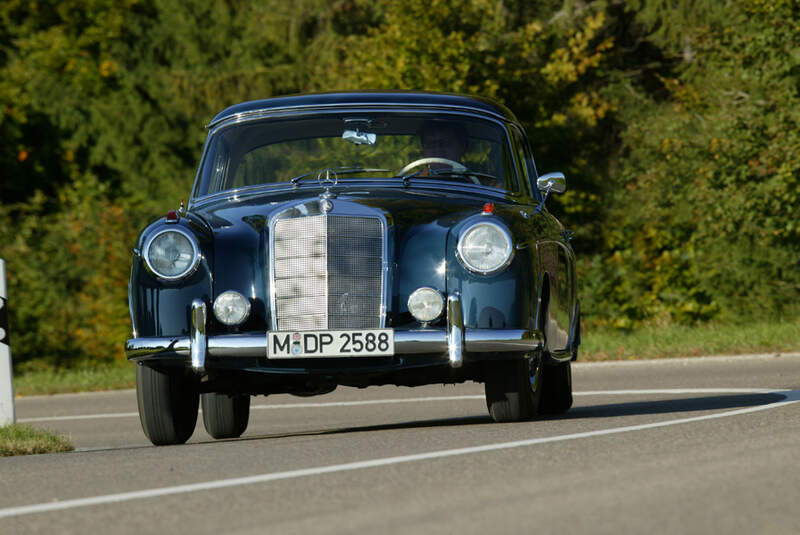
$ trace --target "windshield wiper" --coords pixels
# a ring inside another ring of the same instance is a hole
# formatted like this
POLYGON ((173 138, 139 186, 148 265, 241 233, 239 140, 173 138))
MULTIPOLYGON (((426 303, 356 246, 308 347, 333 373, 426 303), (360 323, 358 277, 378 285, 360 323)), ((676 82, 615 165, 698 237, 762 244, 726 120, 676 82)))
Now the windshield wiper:
POLYGON ((402 176, 395 178, 402 178, 404 187, 408 187, 410 179, 418 176, 425 172, 429 173, 429 177, 450 176, 462 177, 469 176, 473 176, 494 181, 498 180, 496 176, 468 169, 464 171, 459 171, 431 168, 424 168, 424 169, 402 176))
POLYGON ((496 176, 489 174, 476 171, 469 169, 462 171, 432 169, 432 175, 437 176, 472 176, 494 180, 498 180, 496 176))
POLYGON ((331 170, 337 174, 351 174, 369 172, 389 172, 391 169, 375 168, 368 168, 353 166, 342 166, 344 167, 323 168, 310 172, 305 173, 294 177, 289 180, 295 187, 302 179, 313 175, 317 176, 327 170, 331 170))
POLYGON ((401 176, 394 178, 402 178, 404 188, 409 186, 409 181, 410 179, 418 176, 422 173, 428 170, 426 169, 421 169, 421 170, 401 176))

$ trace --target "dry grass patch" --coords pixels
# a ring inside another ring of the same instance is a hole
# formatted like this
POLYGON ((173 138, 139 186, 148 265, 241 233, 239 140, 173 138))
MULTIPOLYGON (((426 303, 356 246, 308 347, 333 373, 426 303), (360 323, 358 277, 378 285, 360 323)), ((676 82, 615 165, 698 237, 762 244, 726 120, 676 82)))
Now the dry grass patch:
POLYGON ((13 424, 0 427, 0 457, 7 456, 25 455, 47 453, 74 451, 74 446, 69 440, 62 436, 54 434, 48 431, 36 429, 28 425, 13 424))

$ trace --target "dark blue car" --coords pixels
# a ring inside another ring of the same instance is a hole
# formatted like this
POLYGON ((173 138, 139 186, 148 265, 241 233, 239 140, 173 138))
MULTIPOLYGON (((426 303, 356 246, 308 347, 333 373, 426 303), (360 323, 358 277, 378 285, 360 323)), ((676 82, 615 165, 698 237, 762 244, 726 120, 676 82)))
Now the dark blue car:
POLYGON ((222 111, 212 121, 188 206, 152 223, 142 233, 134 252, 129 297, 134 336, 126 344, 127 359, 136 362, 139 410, 144 432, 154 444, 184 443, 194 431, 200 399, 206 429, 215 438, 238 437, 247 427, 251 396, 284 393, 306 396, 328 393, 338 386, 417 385, 474 381, 485 383, 487 408, 495 421, 514 421, 566 411, 572 404, 570 361, 576 358, 581 335, 573 253, 566 230, 544 207, 547 194, 565 191, 563 174, 538 175, 526 136, 510 110, 488 100, 448 94, 388 92, 315 94, 245 102, 222 111))

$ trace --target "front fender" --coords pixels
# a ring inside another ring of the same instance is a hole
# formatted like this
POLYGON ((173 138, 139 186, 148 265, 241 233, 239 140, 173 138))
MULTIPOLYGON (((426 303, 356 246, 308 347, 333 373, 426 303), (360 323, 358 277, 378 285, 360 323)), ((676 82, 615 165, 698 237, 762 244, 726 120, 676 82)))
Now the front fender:
POLYGON ((456 248, 460 234, 468 227, 480 221, 483 216, 469 218, 453 227, 448 236, 447 257, 447 294, 458 292, 461 297, 465 327, 481 329, 536 329, 536 311, 535 307, 538 297, 538 258, 535 250, 516 238, 514 226, 499 218, 494 219, 510 229, 515 250, 513 260, 503 271, 489 275, 482 275, 469 271, 456 256, 456 248))
POLYGON ((398 244, 396 250, 396 269, 393 294, 395 298, 392 308, 395 317, 403 324, 403 319, 410 320, 408 312, 408 299, 415 290, 423 286, 430 287, 437 290, 443 294, 447 292, 445 261, 444 256, 447 244, 448 228, 437 222, 417 225, 408 231, 398 244))
POLYGON ((201 221, 190 218, 183 218, 177 223, 167 223, 161 219, 148 226, 141 234, 137 247, 134 251, 129 289, 129 305, 134 337, 173 336, 188 335, 190 331, 190 308, 193 299, 200 298, 208 302, 213 294, 213 241, 201 221), (143 248, 147 238, 155 232, 177 226, 194 236, 197 241, 200 257, 200 261, 196 270, 185 278, 175 281, 167 281, 156 276, 148 269, 142 256, 145 252, 143 248))

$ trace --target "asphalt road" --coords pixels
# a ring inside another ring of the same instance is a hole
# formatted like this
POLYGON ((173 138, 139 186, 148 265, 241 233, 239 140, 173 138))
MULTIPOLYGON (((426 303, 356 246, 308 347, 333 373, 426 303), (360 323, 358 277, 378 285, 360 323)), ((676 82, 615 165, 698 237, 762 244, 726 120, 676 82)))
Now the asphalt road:
POLYGON ((78 452, 0 459, 0 533, 454 533, 800 533, 800 355, 785 355, 576 365, 574 369, 575 406, 564 416, 523 423, 495 424, 489 421, 480 384, 410 388, 341 389, 316 399, 277 396, 254 398, 249 428, 240 440, 213 441, 200 423, 188 445, 152 448, 139 427, 134 391, 18 398, 17 419, 71 436, 78 452))

